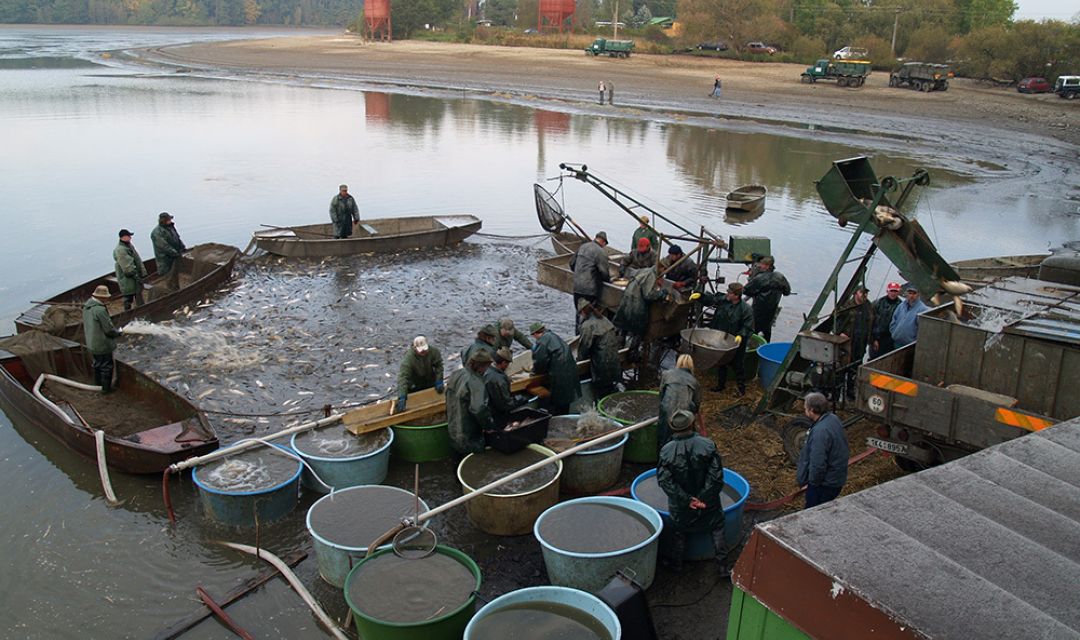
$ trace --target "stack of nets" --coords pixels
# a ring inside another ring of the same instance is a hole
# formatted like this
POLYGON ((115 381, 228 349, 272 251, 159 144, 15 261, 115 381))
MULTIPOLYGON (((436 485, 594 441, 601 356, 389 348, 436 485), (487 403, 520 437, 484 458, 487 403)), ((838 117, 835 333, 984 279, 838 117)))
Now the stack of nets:
POLYGON ((40 374, 47 373, 83 382, 92 383, 89 364, 82 349, 71 349, 76 344, 42 331, 35 330, 0 339, 0 348, 19 357, 33 380, 37 379, 40 374))

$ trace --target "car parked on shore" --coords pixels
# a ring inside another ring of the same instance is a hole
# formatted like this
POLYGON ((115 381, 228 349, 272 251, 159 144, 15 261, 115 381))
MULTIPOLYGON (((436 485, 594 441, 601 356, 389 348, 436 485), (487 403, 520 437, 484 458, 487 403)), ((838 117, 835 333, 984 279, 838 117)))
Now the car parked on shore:
POLYGON ((696 47, 697 50, 717 51, 724 51, 728 50, 728 45, 722 41, 717 41, 713 42, 705 42, 699 43, 696 47))
POLYGON ((1040 77, 1029 77, 1021 80, 1017 85, 1017 91, 1021 93, 1047 93, 1052 90, 1052 86, 1047 79, 1040 77))
POLYGON ((778 48, 771 46, 759 41, 747 42, 746 49, 749 53, 756 54, 763 54, 772 55, 778 52, 778 48))
POLYGON ((864 60, 868 59, 869 53, 867 49, 858 47, 846 46, 833 53, 833 59, 838 60, 864 60))

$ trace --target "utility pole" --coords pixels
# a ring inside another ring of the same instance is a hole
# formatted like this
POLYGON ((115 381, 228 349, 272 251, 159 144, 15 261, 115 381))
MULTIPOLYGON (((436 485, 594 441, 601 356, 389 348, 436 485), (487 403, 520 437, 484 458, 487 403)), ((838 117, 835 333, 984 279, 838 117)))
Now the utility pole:
POLYGON ((892 56, 895 61, 896 55, 896 40, 898 25, 898 20, 901 10, 898 6, 895 10, 893 32, 892 31, 891 50, 892 56))
POLYGON ((612 21, 613 29, 613 39, 618 39, 618 10, 619 4, 618 0, 616 0, 614 6, 614 12, 612 21))

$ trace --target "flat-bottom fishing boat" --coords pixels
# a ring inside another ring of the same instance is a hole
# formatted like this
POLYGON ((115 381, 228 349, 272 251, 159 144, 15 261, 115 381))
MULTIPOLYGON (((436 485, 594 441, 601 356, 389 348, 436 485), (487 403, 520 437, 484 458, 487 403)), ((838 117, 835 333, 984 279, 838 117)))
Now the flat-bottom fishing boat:
POLYGON ((104 431, 106 461, 110 467, 122 472, 137 474, 161 473, 167 466, 190 457, 207 453, 218 447, 217 437, 205 417, 192 403, 122 361, 115 361, 116 387, 114 392, 106 395, 70 384, 90 385, 91 357, 83 345, 38 332, 33 332, 0 339, 0 408, 13 417, 18 416, 54 437, 71 449, 91 459, 96 459, 95 430, 104 431))
POLYGON ((108 273, 41 302, 19 315, 15 322, 17 333, 38 330, 72 340, 83 341, 82 306, 98 285, 106 285, 113 296, 105 303, 115 326, 121 326, 137 318, 154 321, 168 319, 175 310, 204 298, 230 278, 236 261, 241 254, 238 248, 227 245, 208 243, 191 248, 180 260, 180 289, 169 292, 163 279, 157 276, 156 262, 153 258, 143 263, 150 275, 143 285, 144 304, 125 311, 117 280, 113 272, 108 273))
POLYGON ((748 212, 755 212, 764 208, 767 189, 761 185, 748 185, 736 189, 728 194, 726 208, 729 210, 748 212))
POLYGON ((454 246, 481 229, 482 221, 475 216, 467 214, 440 215, 363 220, 355 226, 353 236, 345 239, 335 238, 333 224, 317 224, 287 227, 274 227, 252 233, 257 247, 269 253, 289 257, 318 257, 343 256, 374 252, 394 252, 411 249, 423 249, 454 246))

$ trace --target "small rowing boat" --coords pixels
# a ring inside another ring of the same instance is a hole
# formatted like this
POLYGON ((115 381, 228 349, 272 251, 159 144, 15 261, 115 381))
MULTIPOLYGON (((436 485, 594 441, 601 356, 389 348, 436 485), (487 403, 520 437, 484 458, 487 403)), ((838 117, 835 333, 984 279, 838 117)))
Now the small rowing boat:
POLYGON ((353 236, 345 239, 335 239, 333 224, 318 224, 288 227, 274 227, 252 233, 257 247, 269 253, 289 257, 317 257, 344 256, 375 252, 394 252, 412 249, 425 249, 454 246, 481 229, 482 221, 475 216, 466 214, 443 215, 363 220, 355 226, 353 236))
POLYGON ((767 190, 766 187, 759 185, 748 185, 736 189, 728 194, 727 199, 727 209, 739 211, 754 212, 764 207, 767 190))

